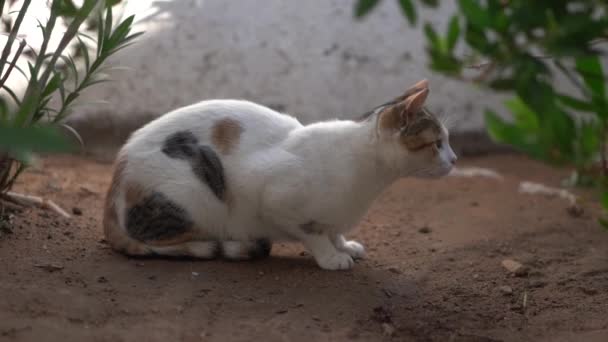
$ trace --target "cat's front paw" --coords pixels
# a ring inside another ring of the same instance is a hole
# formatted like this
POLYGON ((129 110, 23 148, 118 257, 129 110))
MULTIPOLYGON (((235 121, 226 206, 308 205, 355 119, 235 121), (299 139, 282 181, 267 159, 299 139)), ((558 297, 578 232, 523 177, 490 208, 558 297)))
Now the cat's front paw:
POLYGON ((350 255, 352 258, 357 259, 362 259, 366 258, 366 252, 364 246, 358 242, 353 240, 349 241, 345 241, 342 247, 343 251, 350 255))
POLYGON ((316 258, 317 262, 320 267, 327 270, 344 270, 351 269, 354 265, 354 261, 352 257, 348 254, 343 252, 337 252, 335 253, 326 255, 316 258))

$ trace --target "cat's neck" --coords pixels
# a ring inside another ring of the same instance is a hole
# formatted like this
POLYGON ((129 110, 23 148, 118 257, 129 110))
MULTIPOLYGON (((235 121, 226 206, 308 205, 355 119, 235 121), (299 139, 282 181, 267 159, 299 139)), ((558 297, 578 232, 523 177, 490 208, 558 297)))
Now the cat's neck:
POLYGON ((352 191, 359 196, 367 196, 374 198, 383 190, 398 178, 398 174, 390 166, 385 164, 381 155, 375 124, 373 120, 358 122, 345 120, 319 123, 310 126, 311 133, 309 137, 311 141, 316 141, 325 146, 319 146, 317 152, 325 155, 324 161, 328 164, 326 168, 332 168, 335 173, 344 175, 345 186, 352 186, 352 191))

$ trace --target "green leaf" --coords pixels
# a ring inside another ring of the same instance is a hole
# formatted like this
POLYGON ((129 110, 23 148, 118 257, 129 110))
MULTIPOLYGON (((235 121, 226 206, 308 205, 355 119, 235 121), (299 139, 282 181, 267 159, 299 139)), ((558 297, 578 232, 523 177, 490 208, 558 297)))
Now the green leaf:
POLYGON ((355 17, 357 18, 361 18, 366 15, 375 7, 379 4, 380 0, 358 0, 355 7, 355 17))
POLYGON ((434 49, 438 51, 443 51, 442 47, 441 40, 436 32, 430 23, 429 24, 428 22, 424 24, 424 32, 428 40, 434 49))
POLYGON ((399 0, 399 4, 401 9, 403 13, 408 19, 410 25, 415 25, 417 21, 417 15, 416 10, 412 2, 412 0, 399 0))
POLYGON ((113 18, 112 7, 107 7, 107 9, 105 13, 104 35, 104 39, 107 40, 110 36, 110 35, 112 28, 112 22, 113 18))
POLYGON ((79 42, 78 48, 83 57, 85 64, 85 71, 89 72, 90 68, 90 58, 88 48, 87 46, 80 37, 77 37, 77 38, 79 42))
POLYGON ((583 102, 585 101, 563 94, 557 94, 558 100, 564 105, 572 109, 585 112, 595 112, 596 108, 593 103, 583 102))
POLYGON ((127 36, 131 28, 133 20, 134 20, 134 16, 130 16, 118 25, 107 41, 104 50, 109 51, 113 49, 124 40, 127 36))
POLYGON ((576 60, 576 70, 580 73, 584 80, 586 85, 587 85, 595 96, 601 99, 606 99, 605 86, 605 81, 602 67, 601 62, 598 56, 593 56, 591 57, 581 57, 576 60))
POLYGON ((519 148, 522 148, 532 141, 527 141, 522 132, 513 125, 506 122, 499 117, 492 110, 486 110, 485 115, 485 119, 489 134, 497 142, 513 145, 519 148))
POLYGON ((608 191, 604 191, 602 194, 601 198, 601 202, 604 209, 608 209, 608 191))
POLYGON ((537 114, 524 103, 519 97, 516 97, 505 101, 505 106, 510 110, 514 117, 518 128, 527 131, 533 132, 539 129, 539 123, 538 119, 537 114))
POLYGON ((601 225, 604 230, 608 231, 608 220, 607 220, 603 218, 599 218, 598 221, 601 225))
POLYGON ((433 7, 433 8, 438 6, 439 2, 438 0, 420 0, 422 4, 429 7, 433 7))
POLYGON ((98 25, 97 30, 97 50, 96 55, 98 56, 102 53, 104 40, 104 34, 105 30, 104 27, 103 12, 99 10, 97 17, 97 21, 98 25))
POLYGON ((7 151, 12 154, 22 154, 25 152, 66 152, 70 150, 71 146, 62 134, 60 134, 55 127, 47 126, 14 127, 0 126, 0 150, 7 151))
POLYGON ((454 47, 455 47, 457 42, 460 35, 460 28, 459 17, 456 15, 454 15, 451 20, 449 25, 447 37, 447 47, 448 51, 453 51, 454 47))
POLYGON ((72 0, 54 0, 58 3, 57 14, 58 16, 69 17, 73 17, 77 16, 78 12, 78 9, 72 0))
POLYGON ((105 5, 107 6, 105 7, 110 7, 115 6, 123 1, 121 0, 106 0, 105 5))
POLYGON ((0 99, 0 125, 3 123, 7 122, 9 115, 9 109, 7 104, 3 98, 1 96, 0 99))
POLYGON ((12 90, 12 89, 5 85, 1 85, 0 89, 4 89, 9 95, 14 102, 20 107, 21 105, 21 101, 17 96, 12 90))
POLYGON ((496 78, 489 83, 489 86, 493 89, 499 91, 513 90, 516 86, 516 82, 514 79, 510 78, 496 78))
POLYGON ((480 7, 478 2, 474 0, 459 0, 460 9, 465 16, 467 21, 474 26, 479 29, 483 29, 491 25, 491 21, 487 11, 481 7, 480 7))
POLYGON ((49 81, 44 89, 42 93, 42 97, 44 98, 50 95, 59 88, 60 83, 63 82, 61 75, 59 72, 53 71, 53 76, 49 81))

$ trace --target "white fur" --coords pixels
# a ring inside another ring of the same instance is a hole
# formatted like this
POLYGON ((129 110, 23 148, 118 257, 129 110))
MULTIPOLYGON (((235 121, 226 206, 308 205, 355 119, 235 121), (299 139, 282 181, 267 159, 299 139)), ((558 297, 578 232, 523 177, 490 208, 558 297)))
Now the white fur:
MULTIPOLYGON (((157 119, 134 133, 121 152, 128 160, 123 182, 135 182, 149 189, 161 192, 187 210, 194 220, 197 229, 204 229, 206 234, 218 240, 249 240, 263 238, 274 240, 299 240, 309 249, 319 265, 326 269, 347 269, 353 266, 353 258, 365 257, 365 250, 360 243, 345 240, 343 235, 354 227, 377 196, 399 177, 407 176, 436 177, 446 175, 450 170, 455 156, 447 141, 447 131, 444 131, 444 145, 437 158, 431 160, 409 153, 389 135, 378 133, 375 117, 363 122, 345 121, 327 121, 304 126, 294 118, 250 102, 235 100, 214 100, 203 102, 176 110, 157 119), (201 143, 211 146, 211 130, 216 121, 230 117, 244 127, 238 143, 227 156, 219 153, 224 169, 227 188, 233 197, 232 208, 216 198, 193 173, 188 162, 167 157, 161 150, 167 136, 178 131, 187 129, 196 135, 201 143), (308 222, 315 222, 322 225, 324 234, 307 234, 300 226, 308 222)), ((120 225, 124 230, 124 205, 118 205, 120 225)), ((125 203, 120 198, 117 203, 125 203)))

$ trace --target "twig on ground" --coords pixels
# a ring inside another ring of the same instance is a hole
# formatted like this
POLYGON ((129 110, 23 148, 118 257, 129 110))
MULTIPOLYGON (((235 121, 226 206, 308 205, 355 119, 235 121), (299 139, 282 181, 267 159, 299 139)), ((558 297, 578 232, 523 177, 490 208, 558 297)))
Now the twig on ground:
POLYGON ((30 205, 38 205, 44 208, 50 209, 59 215, 65 218, 71 218, 71 215, 51 200, 45 199, 41 197, 34 196, 21 194, 13 192, 7 192, 5 196, 14 201, 19 202, 23 204, 30 205))

